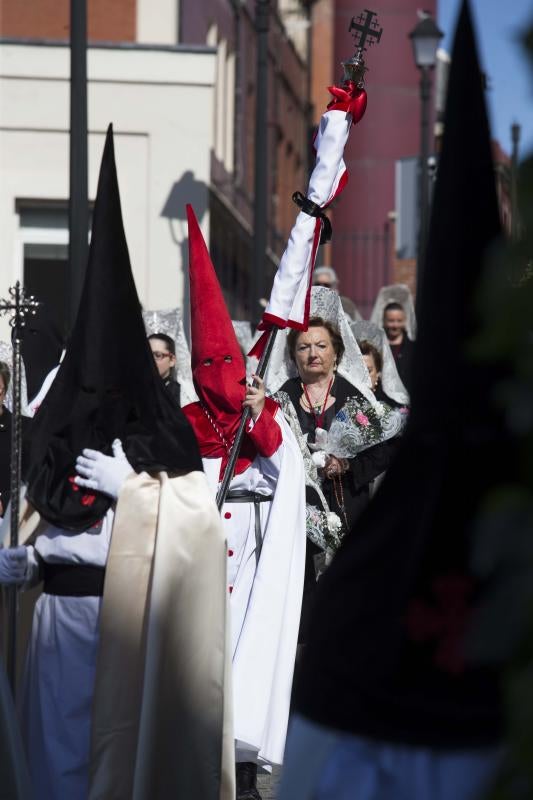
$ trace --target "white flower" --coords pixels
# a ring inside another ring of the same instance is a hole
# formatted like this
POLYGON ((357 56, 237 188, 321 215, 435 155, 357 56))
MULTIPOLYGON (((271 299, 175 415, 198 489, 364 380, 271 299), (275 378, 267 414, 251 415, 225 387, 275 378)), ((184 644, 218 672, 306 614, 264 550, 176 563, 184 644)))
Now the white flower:
POLYGON ((328 528, 331 534, 335 535, 340 532, 342 525, 341 521, 337 514, 333 512, 329 512, 325 514, 328 528))
POLYGON ((315 431, 315 444, 322 450, 327 450, 328 432, 324 429, 317 427, 315 431))
POLYGON ((316 467, 321 468, 325 467, 326 459, 326 454, 323 450, 319 450, 312 453, 311 458, 316 467))
POLYGON ((376 415, 379 418, 383 417, 385 410, 383 404, 380 402, 376 402, 374 408, 376 415))

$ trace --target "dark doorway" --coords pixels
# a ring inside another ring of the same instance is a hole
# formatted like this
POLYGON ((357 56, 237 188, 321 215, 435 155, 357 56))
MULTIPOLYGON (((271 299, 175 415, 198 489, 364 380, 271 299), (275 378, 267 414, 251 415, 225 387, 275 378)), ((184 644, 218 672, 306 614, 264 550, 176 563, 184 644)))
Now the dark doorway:
POLYGON ((35 317, 30 321, 22 343, 22 352, 26 369, 29 398, 33 397, 39 390, 46 375, 58 363, 64 341, 67 323, 68 273, 68 249, 66 245, 28 244, 24 246, 24 285, 27 293, 35 296, 42 304, 35 317))

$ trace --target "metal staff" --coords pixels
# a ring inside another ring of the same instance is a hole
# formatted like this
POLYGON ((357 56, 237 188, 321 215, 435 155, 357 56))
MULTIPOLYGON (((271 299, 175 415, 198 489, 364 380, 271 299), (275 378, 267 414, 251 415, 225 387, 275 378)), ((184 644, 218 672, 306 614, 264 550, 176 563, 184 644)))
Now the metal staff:
MULTIPOLYGON (((18 546, 21 476, 21 444, 22 428, 21 387, 21 344, 23 332, 27 321, 27 317, 34 316, 40 303, 32 296, 27 296, 19 281, 9 289, 10 300, 0 300, 0 314, 13 314, 9 322, 12 329, 12 412, 10 478, 10 547, 14 548, 18 546)), ((13 693, 15 692, 16 674, 17 624, 18 599, 17 586, 9 586, 7 590, 8 632, 6 662, 6 671, 13 693)))
MULTIPOLYGON (((356 50, 352 58, 342 63, 344 68, 343 86, 363 88, 366 68, 364 54, 370 46, 381 40, 382 30, 378 25, 375 12, 366 10, 357 17, 352 18, 349 29, 353 34, 356 50)), ((243 413, 226 468, 217 496, 217 503, 219 510, 222 508, 234 473, 235 466, 240 450, 245 429, 251 411, 247 407, 243 413)), ((320 203, 315 202, 295 191, 293 199, 305 214, 320 220, 321 231, 320 243, 326 243, 331 237, 331 227, 324 211, 331 200, 331 196, 323 197, 320 203)), ((270 330, 268 339, 261 357, 257 372, 258 376, 262 378, 265 374, 273 345, 279 327, 274 325, 270 330)), ((275 292, 276 280, 282 286, 285 280, 283 269, 284 254, 275 279, 271 300, 275 292)), ((297 285, 300 280, 309 281, 309 276, 302 268, 300 277, 293 274, 289 277, 289 285, 297 285)), ((339 163, 342 162, 342 150, 337 153, 339 163)), ((312 268, 316 252, 314 249, 310 263, 312 268)), ((300 253, 297 260, 307 264, 307 259, 302 259, 300 253)), ((338 94, 348 94, 341 89, 338 94)), ((275 316, 284 318, 280 313, 275 316)))

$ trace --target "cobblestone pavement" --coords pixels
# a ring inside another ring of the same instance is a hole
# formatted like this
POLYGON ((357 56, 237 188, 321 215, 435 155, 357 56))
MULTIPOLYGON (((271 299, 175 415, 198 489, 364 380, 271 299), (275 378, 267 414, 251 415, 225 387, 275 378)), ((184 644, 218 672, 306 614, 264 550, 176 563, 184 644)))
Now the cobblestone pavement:
POLYGON ((272 775, 263 774, 258 776, 257 786, 263 800, 276 800, 278 783, 279 783, 280 771, 280 767, 274 767, 272 775))

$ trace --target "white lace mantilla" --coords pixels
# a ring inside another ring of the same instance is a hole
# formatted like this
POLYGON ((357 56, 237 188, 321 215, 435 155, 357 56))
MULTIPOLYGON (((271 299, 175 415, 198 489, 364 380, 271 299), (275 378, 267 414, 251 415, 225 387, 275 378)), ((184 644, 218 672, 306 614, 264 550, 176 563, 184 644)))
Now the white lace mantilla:
POLYGON ((403 307, 406 317, 406 331, 409 338, 413 340, 416 338, 417 330, 415 310, 412 294, 408 286, 404 284, 392 284, 381 288, 378 294, 370 318, 370 322, 382 327, 384 308, 391 302, 397 302, 403 307))
MULTIPOLYGON (((13 412, 13 362, 12 364, 13 353, 11 345, 0 340, 0 360, 8 365, 10 371, 11 377, 5 399, 5 404, 9 411, 13 412)), ((33 415, 28 405, 27 384, 24 364, 21 358, 21 410, 23 415, 32 417, 33 415)))
MULTIPOLYGON (((311 302, 310 317, 318 316, 336 326, 340 333, 346 350, 338 367, 338 373, 363 394, 371 404, 375 404, 376 400, 373 394, 367 368, 356 340, 352 332, 346 316, 342 308, 340 297, 334 290, 319 286, 313 286, 311 292, 311 302)), ((298 375, 297 369, 289 354, 287 344, 288 328, 277 333, 265 379, 266 386, 270 394, 278 391, 288 379, 298 375)))
POLYGON ((184 331, 181 308, 177 308, 162 310, 143 310, 142 315, 147 335, 160 333, 168 335, 174 340, 176 349, 176 369, 177 379, 181 388, 181 407, 193 402, 197 402, 198 398, 193 385, 190 352, 184 331))
POLYGON ((409 395, 399 375, 385 331, 370 321, 358 320, 350 324, 352 332, 359 343, 364 340, 370 342, 381 354, 383 363, 381 374, 381 383, 383 390, 388 397, 401 405, 409 405, 409 395))
POLYGON ((302 433, 296 411, 288 394, 283 391, 279 391, 272 397, 280 406, 300 448, 304 464, 306 486, 313 488, 317 494, 321 504, 321 508, 307 504, 306 509, 306 531, 308 538, 322 550, 329 553, 334 553, 340 544, 343 534, 341 521, 330 509, 321 487, 321 483, 316 466, 314 462, 307 443, 307 436, 302 433))

